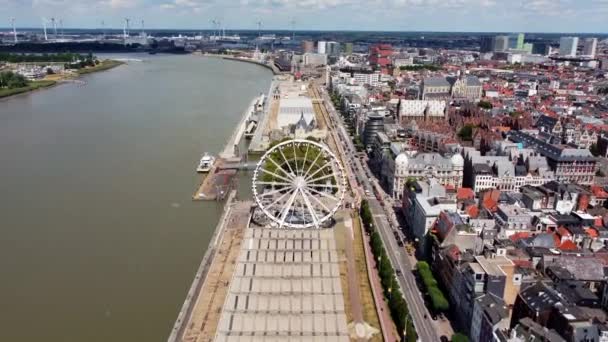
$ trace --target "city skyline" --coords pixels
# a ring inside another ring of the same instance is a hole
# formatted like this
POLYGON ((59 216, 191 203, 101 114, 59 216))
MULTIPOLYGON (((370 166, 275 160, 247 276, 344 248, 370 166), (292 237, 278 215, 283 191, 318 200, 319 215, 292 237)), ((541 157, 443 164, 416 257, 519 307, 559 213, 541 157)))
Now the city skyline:
POLYGON ((257 23, 262 22, 261 29, 266 30, 293 29, 300 30, 381 31, 476 32, 608 33, 608 24, 604 19, 608 14, 608 0, 588 0, 580 1, 562 0, 556 1, 542 0, 514 3, 497 0, 378 0, 365 2, 353 0, 230 0, 226 1, 212 0, 84 0, 78 1, 56 0, 0 0, 0 16, 5 23, 0 26, 8 27, 10 18, 15 18, 17 27, 38 27, 42 25, 42 18, 62 18, 65 28, 99 28, 103 20, 106 28, 122 28, 125 16, 132 19, 132 28, 139 28, 143 19, 148 28, 183 29, 212 29, 212 20, 221 22, 226 29, 258 29, 257 23))

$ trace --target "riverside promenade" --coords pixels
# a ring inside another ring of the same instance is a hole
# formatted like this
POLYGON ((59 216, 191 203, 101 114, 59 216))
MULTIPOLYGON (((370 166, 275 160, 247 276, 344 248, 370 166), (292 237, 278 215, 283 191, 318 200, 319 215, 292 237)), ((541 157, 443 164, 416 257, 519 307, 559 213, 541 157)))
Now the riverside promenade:
POLYGON ((243 238, 244 230, 248 226, 252 201, 236 201, 236 191, 232 190, 229 195, 224 210, 194 278, 167 342, 188 341, 211 341, 214 337, 219 318, 219 313, 224 303, 227 291, 227 286, 233 273, 234 266, 243 238))

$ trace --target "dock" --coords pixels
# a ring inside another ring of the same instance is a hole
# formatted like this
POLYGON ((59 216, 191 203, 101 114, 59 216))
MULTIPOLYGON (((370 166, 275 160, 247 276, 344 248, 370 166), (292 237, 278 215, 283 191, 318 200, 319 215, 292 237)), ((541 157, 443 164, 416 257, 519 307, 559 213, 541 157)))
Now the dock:
POLYGON ((233 184, 233 179, 239 169, 250 167, 246 164, 241 164, 242 157, 240 156, 239 145, 245 134, 250 122, 252 115, 256 113, 256 106, 263 96, 257 96, 251 101, 242 114, 239 122, 226 144, 224 148, 217 158, 209 173, 203 176, 195 192, 192 196, 193 200, 222 200, 229 192, 233 184))

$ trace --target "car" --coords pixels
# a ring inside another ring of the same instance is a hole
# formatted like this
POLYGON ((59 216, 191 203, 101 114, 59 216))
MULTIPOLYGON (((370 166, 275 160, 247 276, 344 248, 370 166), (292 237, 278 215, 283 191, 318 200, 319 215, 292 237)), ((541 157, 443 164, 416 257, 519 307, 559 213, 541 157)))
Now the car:
POLYGON ((401 276, 402 274, 401 270, 399 269, 398 268, 395 272, 397 276, 401 276))
POLYGON ((440 341, 443 342, 449 342, 449 338, 448 340, 447 336, 443 335, 440 337, 440 341))

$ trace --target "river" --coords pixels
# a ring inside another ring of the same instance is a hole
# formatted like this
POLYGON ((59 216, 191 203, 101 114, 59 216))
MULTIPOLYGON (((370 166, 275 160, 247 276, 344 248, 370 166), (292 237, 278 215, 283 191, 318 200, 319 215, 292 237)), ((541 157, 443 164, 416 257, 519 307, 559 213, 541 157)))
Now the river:
POLYGON ((143 59, 111 70, 82 77, 86 85, 68 84, 0 101, 0 322, 0 341, 165 341, 169 334, 223 207, 219 203, 190 201, 198 181, 195 168, 201 153, 207 151, 218 154, 253 97, 268 90, 272 73, 261 66, 198 56, 130 55, 125 57, 143 59))

